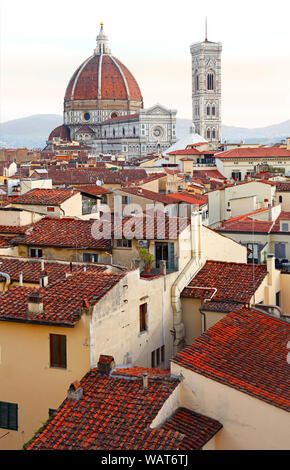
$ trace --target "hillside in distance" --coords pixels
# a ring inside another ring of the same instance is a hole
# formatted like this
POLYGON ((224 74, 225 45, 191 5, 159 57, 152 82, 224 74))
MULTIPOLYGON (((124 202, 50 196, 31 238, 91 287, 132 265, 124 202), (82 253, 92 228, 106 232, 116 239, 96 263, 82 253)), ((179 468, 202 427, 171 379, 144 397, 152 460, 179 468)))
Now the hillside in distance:
MULTIPOLYGON (((62 116, 57 114, 40 114, 0 123, 0 147, 9 147, 7 148, 24 147, 38 149, 44 148, 47 139, 51 131, 56 127, 62 124, 63 120, 62 116)), ((281 123, 261 128, 245 128, 223 125, 222 130, 223 138, 229 142, 239 142, 243 140, 247 143, 257 143, 270 144, 278 142, 290 135, 290 119, 281 123)), ((183 119, 177 119, 176 129, 178 140, 188 134, 191 123, 191 119, 183 119)))
POLYGON ((62 124, 63 120, 62 115, 52 114, 41 114, 39 115, 34 115, 1 123, 0 124, 0 147, 12 147, 43 148, 50 133, 54 128, 62 124))
MULTIPOLYGON (((247 144, 254 143, 273 144, 282 140, 290 136, 290 119, 281 123, 261 128, 246 128, 222 125, 222 132, 223 140, 234 143, 244 140, 247 144)), ((176 129, 178 138, 181 138, 188 134, 191 124, 191 120, 187 119, 177 119, 176 129)))

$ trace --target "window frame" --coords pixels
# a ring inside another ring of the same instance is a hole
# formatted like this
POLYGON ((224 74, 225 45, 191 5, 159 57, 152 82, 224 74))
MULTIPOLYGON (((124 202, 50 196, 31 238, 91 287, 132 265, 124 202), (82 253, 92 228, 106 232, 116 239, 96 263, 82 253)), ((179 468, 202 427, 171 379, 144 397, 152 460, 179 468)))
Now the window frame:
POLYGON ((147 302, 146 302, 139 305, 139 325, 140 333, 146 332, 148 329, 147 322, 148 306, 147 302))
POLYGON ((50 353, 50 368, 54 368, 67 369, 67 340, 66 335, 62 335, 56 334, 51 333, 49 337, 50 353), (58 362, 54 361, 54 349, 53 338, 57 337, 57 361, 58 362), (64 358, 61 358, 62 353, 61 348, 61 341, 64 340, 64 358))
POLYGON ((29 257, 34 258, 42 258, 43 256, 43 250, 42 248, 34 247, 29 247, 29 257), (35 251, 35 256, 32 255, 32 250, 35 251), (39 251, 41 251, 41 256, 39 256, 39 251))
POLYGON ((0 429, 5 429, 18 431, 18 404, 8 402, 0 401, 0 429), (7 425, 2 425, 5 424, 1 422, 2 418, 1 417, 3 412, 2 408, 4 408, 5 404, 7 407, 7 425), (11 411, 14 410, 15 415, 14 420, 11 416, 11 411), (11 421, 15 421, 12 424, 11 421))
POLYGON ((117 239, 116 242, 116 247, 119 248, 124 248, 131 249, 132 247, 132 240, 130 239, 117 239))
POLYGON ((99 254, 97 253, 83 253, 83 262, 94 263, 98 263, 99 261, 99 254), (85 260, 85 256, 89 257, 90 258, 89 260, 85 260), (96 258, 96 260, 92 260, 92 257, 96 258))

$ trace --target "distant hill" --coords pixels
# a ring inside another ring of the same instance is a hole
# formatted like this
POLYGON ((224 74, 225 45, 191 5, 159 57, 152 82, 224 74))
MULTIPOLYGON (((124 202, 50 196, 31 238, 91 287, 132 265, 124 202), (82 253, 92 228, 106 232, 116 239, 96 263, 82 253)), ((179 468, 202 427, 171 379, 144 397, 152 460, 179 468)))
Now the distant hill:
MULTIPOLYGON (((222 134, 223 138, 229 142, 239 142, 243 140, 247 143, 253 143, 260 142, 264 144, 269 144, 279 142, 283 139, 290 136, 290 119, 281 123, 268 126, 261 128, 246 128, 222 125, 222 134)), ((187 119, 177 119, 176 131, 178 138, 181 138, 188 134, 191 124, 191 120, 187 119)))
POLYGON ((34 115, 18 119, 0 123, 0 147, 16 147, 39 148, 43 148, 50 133, 54 128, 62 124, 63 119, 61 115, 53 114, 43 114, 39 115, 34 115))
MULTIPOLYGON (((62 124, 63 120, 62 115, 52 114, 40 114, 0 123, 0 147, 16 147, 39 148, 43 148, 50 133, 54 128, 62 124)), ((257 128, 253 129, 228 126, 222 126, 223 138, 230 142, 239 142, 243 140, 247 143, 260 142, 266 144, 278 142, 290 135, 290 119, 284 122, 262 128, 257 128)), ((178 140, 189 133, 189 129, 191 125, 191 120, 187 119, 177 119, 177 126, 176 130, 178 140)))

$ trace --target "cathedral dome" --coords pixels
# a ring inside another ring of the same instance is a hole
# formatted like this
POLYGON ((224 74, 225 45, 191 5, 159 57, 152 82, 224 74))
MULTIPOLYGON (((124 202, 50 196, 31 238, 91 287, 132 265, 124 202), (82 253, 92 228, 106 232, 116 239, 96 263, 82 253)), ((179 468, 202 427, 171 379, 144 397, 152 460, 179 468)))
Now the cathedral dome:
POLYGON ((59 126, 52 131, 49 136, 48 141, 52 141, 54 137, 55 138, 58 138, 62 140, 68 141, 72 140, 70 138, 70 131, 69 127, 65 125, 60 125, 62 126, 59 126))
POLYGON ((108 45, 108 39, 103 30, 103 24, 97 38, 97 45, 93 55, 83 62, 74 73, 67 87, 64 100, 65 104, 65 111, 85 109, 112 110, 113 116, 107 114, 107 117, 115 117, 113 111, 116 110, 116 116, 120 114, 118 111, 127 111, 129 114, 143 107, 143 100, 140 89, 136 80, 127 67, 112 55, 108 45))
POLYGON ((65 94, 65 101, 76 100, 130 100, 142 103, 142 96, 138 85, 135 79, 128 69, 117 59, 113 56, 101 54, 91 57, 82 64, 75 72, 70 81, 65 94))

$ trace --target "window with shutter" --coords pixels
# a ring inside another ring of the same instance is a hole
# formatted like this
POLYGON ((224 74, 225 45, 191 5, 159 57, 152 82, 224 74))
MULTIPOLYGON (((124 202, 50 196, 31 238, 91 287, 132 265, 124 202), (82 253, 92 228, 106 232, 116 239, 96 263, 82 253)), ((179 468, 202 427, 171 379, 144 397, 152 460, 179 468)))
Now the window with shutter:
POLYGON ((64 335, 60 335, 50 334, 50 367, 67 368, 66 347, 66 336, 64 335))
POLYGON ((13 430, 18 430, 18 405, 16 404, 5 402, 0 402, 0 428, 8 429, 13 430))

